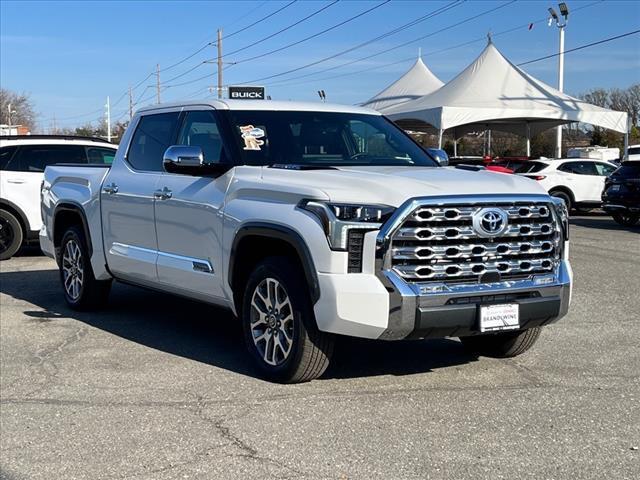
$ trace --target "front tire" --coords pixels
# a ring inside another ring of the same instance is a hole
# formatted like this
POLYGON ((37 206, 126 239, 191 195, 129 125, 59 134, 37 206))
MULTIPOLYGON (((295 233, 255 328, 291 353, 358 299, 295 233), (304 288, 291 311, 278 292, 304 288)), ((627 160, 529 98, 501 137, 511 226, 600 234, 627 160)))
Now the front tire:
POLYGON ((319 377, 327 369, 333 352, 334 342, 333 336, 318 330, 305 280, 298 266, 288 257, 270 257, 259 263, 249 277, 244 294, 241 313, 245 342, 251 356, 260 370, 268 379, 282 383, 297 383, 309 381, 319 377))
POLYGON ((66 302, 73 310, 93 310, 101 307, 106 303, 111 285, 111 280, 103 281, 96 280, 91 266, 89 252, 84 234, 78 227, 72 226, 64 233, 61 244, 59 256, 59 270, 66 302))
POLYGON ((19 221, 11 212, 4 210, 0 210, 0 260, 6 260, 11 258, 20 248, 23 242, 24 234, 22 227, 19 221))
POLYGON ((508 358, 517 356, 523 354, 533 346, 539 338, 541 331, 541 327, 535 327, 526 330, 493 334, 489 334, 465 337, 460 337, 462 344, 472 353, 485 356, 497 358, 508 358))
POLYGON ((616 213, 612 214, 614 221, 620 225, 625 226, 633 226, 637 224, 640 219, 640 214, 634 214, 624 212, 626 213, 616 213))

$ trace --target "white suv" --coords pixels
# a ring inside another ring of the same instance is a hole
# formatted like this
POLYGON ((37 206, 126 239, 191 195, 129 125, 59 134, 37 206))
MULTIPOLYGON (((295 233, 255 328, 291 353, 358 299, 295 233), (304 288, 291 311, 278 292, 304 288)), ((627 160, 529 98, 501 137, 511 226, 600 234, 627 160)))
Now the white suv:
POLYGON ((564 200, 569 210, 573 208, 593 208, 601 205, 601 197, 605 180, 618 166, 610 162, 585 159, 543 159, 528 162, 519 167, 515 173, 534 179, 553 196, 564 200))
POLYGON ((40 187, 43 180, 43 173, 46 166, 60 163, 73 164, 111 164, 118 147, 99 138, 85 137, 32 135, 34 136, 0 136, 0 260, 11 258, 25 242, 36 241, 42 224, 40 209, 40 187))

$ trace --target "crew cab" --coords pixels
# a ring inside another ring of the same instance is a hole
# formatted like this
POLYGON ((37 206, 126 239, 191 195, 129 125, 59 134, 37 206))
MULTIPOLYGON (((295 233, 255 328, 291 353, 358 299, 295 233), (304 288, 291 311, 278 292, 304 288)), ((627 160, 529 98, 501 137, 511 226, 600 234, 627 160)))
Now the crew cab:
POLYGON ((38 233, 42 225, 40 209, 40 188, 43 178, 43 172, 46 166, 61 163, 72 163, 85 164, 89 163, 108 164, 113 160, 117 147, 100 138, 56 135, 31 135, 27 136, 4 136, 0 138, 0 260, 11 258, 24 243, 38 242, 38 233))
POLYGON ((536 182, 518 176, 442 167, 396 125, 377 112, 365 108, 313 103, 237 100, 222 100, 150 106, 137 112, 124 135, 112 167, 55 166, 46 168, 42 194, 43 227, 40 233, 41 248, 58 262, 64 297, 71 308, 97 308, 105 303, 113 279, 229 308, 241 321, 249 354, 265 377, 282 382, 303 382, 320 376, 329 365, 336 335, 385 340, 457 337, 473 352, 502 357, 520 355, 534 344, 543 327, 563 317, 569 308, 572 275, 568 257, 568 215, 564 202, 549 196, 536 182))
POLYGON ((569 158, 571 159, 543 159, 527 162, 517 169, 515 173, 534 179, 553 197, 562 198, 570 212, 572 208, 587 210, 601 205, 601 194, 603 190, 606 178, 616 170, 617 166, 611 162, 586 159, 569 158))

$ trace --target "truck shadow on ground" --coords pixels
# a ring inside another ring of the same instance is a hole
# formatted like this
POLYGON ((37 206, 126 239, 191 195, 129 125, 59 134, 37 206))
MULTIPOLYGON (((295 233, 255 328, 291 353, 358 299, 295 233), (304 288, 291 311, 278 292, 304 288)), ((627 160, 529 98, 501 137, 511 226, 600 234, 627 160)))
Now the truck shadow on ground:
MULTIPOLYGON (((253 377, 260 376, 252 364, 244 346, 240 323, 231 313, 223 309, 185 299, 122 284, 114 283, 107 307, 101 312, 77 312, 69 309, 63 299, 57 269, 0 273, 0 292, 33 305, 42 310, 30 309, 23 311, 26 320, 39 328, 63 318, 70 318, 128 340, 154 349, 253 377)), ((394 342, 370 341, 341 337, 337 343, 333 364, 322 378, 349 378, 385 375, 405 375, 425 372, 471 362, 478 358, 466 353, 459 341, 444 339, 439 340, 394 342)))

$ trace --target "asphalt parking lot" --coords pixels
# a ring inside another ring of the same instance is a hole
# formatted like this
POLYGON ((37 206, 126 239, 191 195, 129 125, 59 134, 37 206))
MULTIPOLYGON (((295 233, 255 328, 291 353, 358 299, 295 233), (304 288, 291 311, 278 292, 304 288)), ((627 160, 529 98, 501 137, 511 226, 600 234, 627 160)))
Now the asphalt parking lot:
POLYGON ((498 360, 468 356, 457 340, 393 343, 342 340, 336 360, 323 379, 296 386, 270 384, 257 378, 247 361, 239 327, 230 315, 218 309, 128 286, 114 285, 109 308, 101 313, 77 313, 65 308, 54 262, 31 251, 0 264, 0 415, 1 479, 182 479, 285 478, 582 479, 634 479, 640 476, 640 228, 624 229, 603 215, 573 218, 571 255, 575 274, 574 298, 569 317, 545 330, 535 349, 516 359, 498 360))

